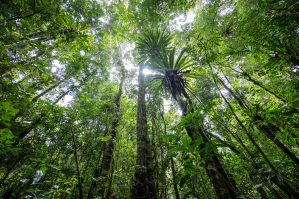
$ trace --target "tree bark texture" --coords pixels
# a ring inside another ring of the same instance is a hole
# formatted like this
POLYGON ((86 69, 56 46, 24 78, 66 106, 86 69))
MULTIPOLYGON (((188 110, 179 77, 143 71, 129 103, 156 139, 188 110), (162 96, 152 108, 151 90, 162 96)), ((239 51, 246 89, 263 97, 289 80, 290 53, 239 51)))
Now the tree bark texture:
POLYGON ((132 187, 131 192, 131 199, 138 199, 145 198, 143 199, 152 198, 157 198, 156 195, 154 176, 153 159, 151 153, 152 153, 151 149, 150 142, 147 130, 147 122, 146 111, 145 98, 144 75, 142 71, 144 67, 140 65, 138 81, 139 85, 138 97, 137 108, 137 158, 136 162, 134 178, 132 187))

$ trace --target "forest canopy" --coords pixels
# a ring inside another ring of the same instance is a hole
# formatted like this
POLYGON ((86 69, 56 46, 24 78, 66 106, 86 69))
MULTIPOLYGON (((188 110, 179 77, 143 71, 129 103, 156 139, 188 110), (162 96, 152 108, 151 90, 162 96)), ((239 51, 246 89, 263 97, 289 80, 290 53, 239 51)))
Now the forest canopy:
POLYGON ((94 0, 0 0, 0 198, 7 199, 31 198, 42 199, 128 198, 139 199, 190 199, 281 198, 299 199, 299 40, 299 2, 294 0, 283 1, 269 0, 94 0))

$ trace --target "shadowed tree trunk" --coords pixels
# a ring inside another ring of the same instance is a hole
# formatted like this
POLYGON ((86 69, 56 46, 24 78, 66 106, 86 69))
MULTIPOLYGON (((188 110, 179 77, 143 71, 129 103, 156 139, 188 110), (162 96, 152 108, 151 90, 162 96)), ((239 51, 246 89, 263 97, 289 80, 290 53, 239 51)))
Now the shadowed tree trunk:
MULTIPOLYGON (((97 184, 97 181, 96 181, 92 179, 92 180, 88 194, 87 198, 89 199, 92 198, 95 193, 97 184)), ((102 164, 101 167, 99 167, 97 166, 94 171, 94 178, 98 178, 100 176, 102 168, 102 164)), ((100 148, 102 148, 99 152, 99 158, 98 165, 101 159, 102 154, 105 150, 106 145, 103 141, 103 146, 100 148)), ((108 129, 107 127, 107 130, 104 135, 104 137, 107 135, 108 129)))
MULTIPOLYGON (((220 162, 217 157, 214 156, 210 157, 203 156, 203 154, 201 154, 201 158, 205 158, 205 169, 214 187, 217 197, 217 198, 222 199, 235 198, 238 196, 237 195, 234 189, 220 162)), ((196 137, 200 136, 205 144, 209 142, 209 140, 201 129, 194 128, 196 127, 192 124, 186 127, 185 127, 188 134, 194 142, 195 139, 196 141, 196 137)), ((185 116, 187 115, 187 103, 183 101, 183 100, 179 92, 177 92, 173 91, 175 95, 175 99, 178 103, 180 108, 182 111, 182 115, 185 116)), ((190 108, 192 105, 192 103, 188 95, 185 91, 183 91, 184 97, 188 100, 190 108)), ((213 155, 212 151, 210 155, 213 155)))
POLYGON ((147 129, 146 104, 145 106, 145 92, 144 81, 143 66, 140 66, 139 71, 139 75, 138 80, 139 86, 137 108, 137 158, 136 162, 134 178, 132 187, 131 192, 131 199, 138 199, 145 198, 143 199, 152 198, 156 198, 156 192, 154 180, 154 174, 153 161, 151 153, 152 153, 148 134, 147 129))
POLYGON ((72 126, 72 120, 70 124, 72 137, 74 148, 74 153, 76 165, 78 179, 79 185, 79 193, 80 199, 83 199, 82 181, 82 179, 80 175, 79 165, 78 161, 77 152, 77 148, 74 134, 72 126))
POLYGON ((260 83, 256 80, 252 79, 252 78, 248 73, 244 72, 243 71, 243 76, 248 78, 245 78, 246 80, 251 82, 261 88, 268 93, 278 99, 284 102, 286 102, 285 99, 284 99, 272 91, 271 91, 265 87, 260 83))

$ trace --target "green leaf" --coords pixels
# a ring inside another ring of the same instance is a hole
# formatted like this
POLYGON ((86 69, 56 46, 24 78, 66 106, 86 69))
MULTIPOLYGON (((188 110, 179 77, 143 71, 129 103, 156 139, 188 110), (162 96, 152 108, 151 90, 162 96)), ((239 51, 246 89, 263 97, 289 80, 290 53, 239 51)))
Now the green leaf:
POLYGON ((113 137, 109 136, 105 136, 107 137, 100 137, 99 140, 102 141, 107 141, 111 139, 113 137))
POLYGON ((249 174, 247 170, 245 169, 243 170, 246 175, 249 176, 249 174))
POLYGON ((10 102, 2 102, 2 104, 5 110, 10 110, 11 107, 10 102))
POLYGON ((188 148, 189 148, 192 141, 192 140, 189 136, 185 136, 182 140, 183 145, 188 148))
POLYGON ((275 136, 274 141, 283 135, 280 133, 279 133, 275 136))
POLYGON ((291 145, 296 145, 296 141, 292 136, 288 136, 288 140, 291 145))
POLYGON ((185 151, 189 150, 185 147, 176 147, 171 149, 170 149, 166 152, 174 152, 185 151))
POLYGON ((287 137, 288 133, 286 132, 285 133, 284 132, 282 136, 282 140, 284 143, 287 139, 287 137))
POLYGON ((6 140, 5 145, 11 145, 12 143, 12 141, 8 140, 6 140))
POLYGON ((19 151, 23 149, 21 148, 13 148, 8 151, 19 151))
POLYGON ((11 119, 12 118, 8 115, 1 115, 0 117, 4 120, 9 122, 11 119))
POLYGON ((40 170, 41 170, 44 175, 45 173, 47 168, 45 167, 41 167, 40 170))
POLYGON ((174 135, 165 135, 158 137, 162 139, 164 140, 164 141, 172 137, 174 137, 174 135))
POLYGON ((201 143, 202 142, 202 138, 198 138, 191 147, 191 150, 194 151, 201 143))
POLYGON ((174 153, 167 153, 167 156, 172 157, 176 157, 176 154, 174 153))

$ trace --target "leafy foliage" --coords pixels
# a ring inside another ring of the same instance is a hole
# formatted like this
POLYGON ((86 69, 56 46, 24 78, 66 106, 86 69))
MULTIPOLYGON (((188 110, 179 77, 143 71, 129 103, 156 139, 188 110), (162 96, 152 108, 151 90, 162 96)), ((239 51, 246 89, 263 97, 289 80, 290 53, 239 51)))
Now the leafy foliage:
POLYGON ((294 198, 298 196, 299 166, 298 101, 299 97, 298 76, 298 1, 222 1, 218 0, 206 1, 134 0, 122 1, 115 0, 109 1, 83 0, 77 1, 59 0, 27 0, 1 1, 0 15, 0 198, 141 198, 131 193, 137 167, 136 161, 142 154, 153 161, 146 163, 154 169, 151 184, 156 188, 156 198, 225 198, 217 192, 208 168, 217 162, 217 170, 236 195, 231 198, 294 198), (137 136, 137 112, 140 101, 140 89, 145 87, 146 121, 147 135, 142 141, 137 136), (109 170, 105 175, 101 174, 109 141, 114 143, 109 170), (122 73, 125 78, 117 124, 115 113, 117 99, 122 73), (145 66, 149 72, 145 74, 145 85, 138 85, 137 66, 145 66), (145 155, 137 150, 137 143, 148 143, 151 149, 145 155), (93 185, 103 183, 104 193, 98 188, 90 197, 93 185), (111 126, 115 127, 116 138, 110 137, 111 126), (195 129, 201 133, 190 136, 189 128, 195 129), (125 72, 120 66, 120 62, 126 68, 125 72), (182 108, 183 114, 178 113, 178 108, 182 108))

